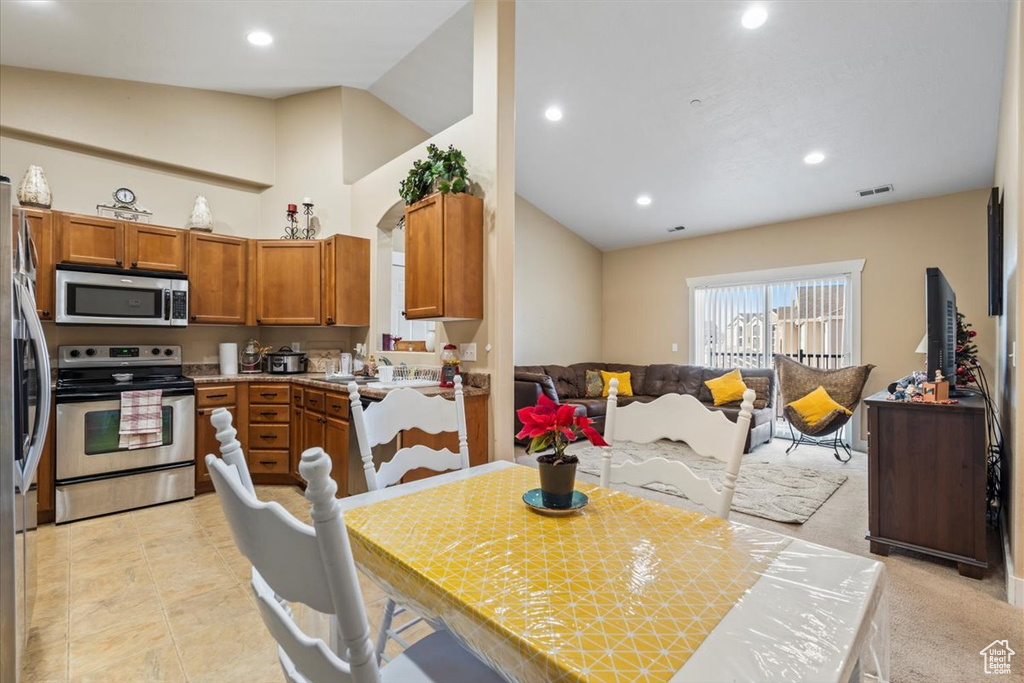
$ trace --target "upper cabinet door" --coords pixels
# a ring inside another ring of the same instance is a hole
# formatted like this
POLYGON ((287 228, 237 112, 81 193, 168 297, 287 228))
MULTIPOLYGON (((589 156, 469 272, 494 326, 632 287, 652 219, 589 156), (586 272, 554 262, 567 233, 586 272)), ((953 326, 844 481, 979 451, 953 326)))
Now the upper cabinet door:
POLYGON ((128 267, 141 270, 185 273, 186 269, 186 251, 188 232, 183 230, 136 223, 126 223, 128 267))
POLYGON ((59 226, 57 234, 57 262, 107 267, 124 267, 124 225, 119 221, 89 216, 61 213, 59 217, 59 226))
MULTIPOLYGON (((36 301, 39 316, 41 320, 54 320, 54 296, 55 280, 53 246, 53 215, 52 211, 22 208, 28 220, 34 251, 34 257, 36 261, 36 301)), ((14 220, 18 221, 18 208, 14 212, 14 220)))
POLYGON ((483 202, 481 198, 465 194, 435 194, 407 208, 406 213, 405 257, 406 319, 466 320, 483 318, 483 202))
POLYGON ((405 303, 405 315, 407 319, 436 318, 444 315, 444 236, 442 195, 436 194, 407 208, 405 224, 405 280, 406 284, 405 303))
POLYGON ((246 317, 248 297, 248 239, 198 232, 190 232, 189 237, 188 257, 190 322, 210 324, 246 324, 246 317))
POLYGON ((256 323, 263 325, 320 325, 322 320, 321 295, 322 242, 318 241, 292 241, 275 240, 258 242, 256 248, 256 323))
POLYGON ((370 326, 370 240, 362 238, 339 234, 324 240, 324 273, 323 278, 324 300, 324 321, 326 325, 351 326, 370 326))

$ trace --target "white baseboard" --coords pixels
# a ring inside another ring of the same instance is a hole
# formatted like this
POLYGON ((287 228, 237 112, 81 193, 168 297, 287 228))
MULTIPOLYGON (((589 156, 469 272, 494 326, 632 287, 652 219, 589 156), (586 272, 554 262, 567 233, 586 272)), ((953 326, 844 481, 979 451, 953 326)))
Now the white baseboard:
POLYGON ((1024 578, 1014 575, 1014 569, 1013 558, 1010 551, 1010 544, 1007 518, 1003 509, 1000 514, 1000 533, 1003 546, 1004 564, 1006 576, 1007 603, 1024 610, 1024 578))

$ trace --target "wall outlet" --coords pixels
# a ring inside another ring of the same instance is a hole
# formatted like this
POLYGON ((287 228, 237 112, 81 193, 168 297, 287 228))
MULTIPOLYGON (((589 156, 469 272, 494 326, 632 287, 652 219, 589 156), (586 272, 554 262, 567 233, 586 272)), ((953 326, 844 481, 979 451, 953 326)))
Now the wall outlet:
POLYGON ((679 348, 678 347, 678 343, 673 343, 671 346, 671 351, 674 352, 678 352, 679 348))
POLYGON ((473 362, 477 360, 477 348, 476 343, 464 343, 459 345, 459 352, 460 360, 466 362, 473 362))
POLYGON ((300 352, 301 350, 301 342, 294 341, 292 342, 291 343, 291 348, 293 352, 300 352))

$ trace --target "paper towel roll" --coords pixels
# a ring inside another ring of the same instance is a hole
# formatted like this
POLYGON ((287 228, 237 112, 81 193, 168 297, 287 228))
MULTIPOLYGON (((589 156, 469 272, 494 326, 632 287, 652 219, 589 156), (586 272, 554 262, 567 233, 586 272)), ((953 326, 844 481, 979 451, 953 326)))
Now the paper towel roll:
POLYGON ((220 373, 223 375, 238 375, 238 347, 237 343, 221 343, 219 346, 219 353, 220 373))

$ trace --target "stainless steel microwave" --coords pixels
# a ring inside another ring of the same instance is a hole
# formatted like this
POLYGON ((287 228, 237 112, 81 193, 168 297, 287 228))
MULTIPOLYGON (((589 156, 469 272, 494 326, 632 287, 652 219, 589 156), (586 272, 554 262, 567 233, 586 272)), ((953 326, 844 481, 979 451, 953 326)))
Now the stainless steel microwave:
POLYGON ((180 327, 187 326, 188 310, 188 282, 185 275, 181 275, 58 265, 56 269, 56 320, 58 324, 180 327))

